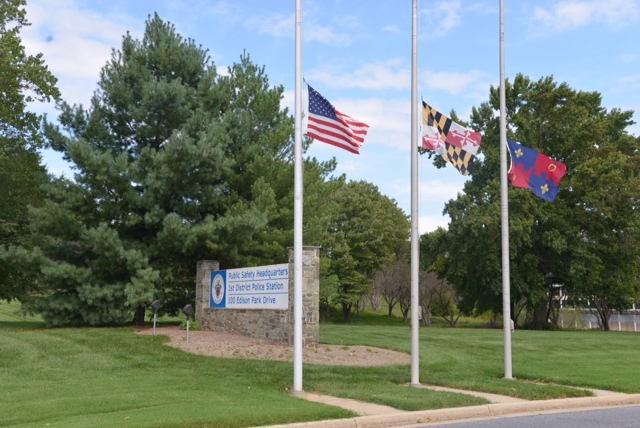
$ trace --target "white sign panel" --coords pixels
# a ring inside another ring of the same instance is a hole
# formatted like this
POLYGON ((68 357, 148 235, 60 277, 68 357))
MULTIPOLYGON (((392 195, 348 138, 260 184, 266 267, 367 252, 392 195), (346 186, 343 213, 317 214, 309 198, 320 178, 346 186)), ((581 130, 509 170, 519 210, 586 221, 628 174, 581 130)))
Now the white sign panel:
POLYGON ((210 307, 220 309, 279 309, 284 310, 288 309, 289 271, 289 264, 279 264, 266 266, 225 270, 211 272, 210 307))

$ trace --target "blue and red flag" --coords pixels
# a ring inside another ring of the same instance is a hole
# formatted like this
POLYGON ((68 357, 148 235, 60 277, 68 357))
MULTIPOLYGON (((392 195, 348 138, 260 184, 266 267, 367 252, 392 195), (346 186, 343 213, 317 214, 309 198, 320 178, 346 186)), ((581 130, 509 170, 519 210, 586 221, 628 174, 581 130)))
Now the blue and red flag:
POLYGON ((550 202, 554 201, 558 193, 559 187, 559 182, 566 173, 566 165, 560 162, 554 160, 536 151, 513 141, 507 140, 508 147, 511 155, 512 163, 508 173, 508 178, 514 186, 529 189, 537 196, 550 202))

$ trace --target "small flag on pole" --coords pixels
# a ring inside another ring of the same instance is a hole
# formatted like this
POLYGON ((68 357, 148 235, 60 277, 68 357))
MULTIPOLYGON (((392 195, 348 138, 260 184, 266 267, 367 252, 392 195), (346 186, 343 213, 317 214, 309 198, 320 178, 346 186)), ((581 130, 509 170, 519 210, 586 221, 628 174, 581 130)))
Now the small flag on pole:
POLYGON ((507 143, 511 157, 512 163, 508 173, 508 177, 514 187, 528 188, 537 196, 552 203, 558 194, 560 181, 566 173, 566 165, 556 161, 534 150, 513 141, 507 139, 507 143))
POLYGON ((423 129, 422 148, 435 151, 447 161, 451 163, 462 175, 467 175, 481 143, 482 135, 458 124, 440 113, 423 101, 423 129))
POLYGON ((315 90, 307 84, 308 90, 308 121, 306 135, 316 140, 339 147, 353 153, 358 154, 363 144, 369 126, 344 114, 340 113, 333 105, 315 90))

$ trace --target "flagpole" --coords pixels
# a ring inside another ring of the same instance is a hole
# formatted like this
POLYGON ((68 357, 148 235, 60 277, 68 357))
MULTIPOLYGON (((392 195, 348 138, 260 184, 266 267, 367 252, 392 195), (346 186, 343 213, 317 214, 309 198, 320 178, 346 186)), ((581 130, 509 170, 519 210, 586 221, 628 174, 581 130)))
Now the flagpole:
POLYGON ((418 211, 418 110, 417 83, 417 0, 413 0, 412 15, 412 60, 411 83, 411 381, 410 385, 414 387, 420 387, 419 370, 419 316, 420 311, 419 300, 419 233, 418 226, 419 222, 418 211))
POLYGON ((504 0, 500 0, 500 111, 500 172, 501 196, 502 261, 503 310, 504 359, 505 371, 504 379, 512 380, 511 339, 510 281, 509 233, 508 214, 507 160, 506 127, 506 104, 504 42, 504 0))
POLYGON ((294 378, 292 395, 303 393, 302 386, 302 327, 303 319, 302 308, 303 304, 302 293, 302 249, 303 239, 302 235, 303 215, 303 170, 302 147, 302 21, 301 0, 296 0, 295 21, 295 117, 294 125, 295 129, 294 140, 295 144, 294 189, 294 339, 294 378))

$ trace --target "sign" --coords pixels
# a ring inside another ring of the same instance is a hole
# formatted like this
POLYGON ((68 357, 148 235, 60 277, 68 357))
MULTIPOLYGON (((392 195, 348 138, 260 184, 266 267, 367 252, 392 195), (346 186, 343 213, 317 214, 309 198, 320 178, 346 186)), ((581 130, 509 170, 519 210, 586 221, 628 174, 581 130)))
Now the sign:
POLYGON ((210 293, 210 307, 220 309, 272 309, 287 310, 289 303, 289 264, 284 264, 266 266, 225 270, 211 272, 210 293))

